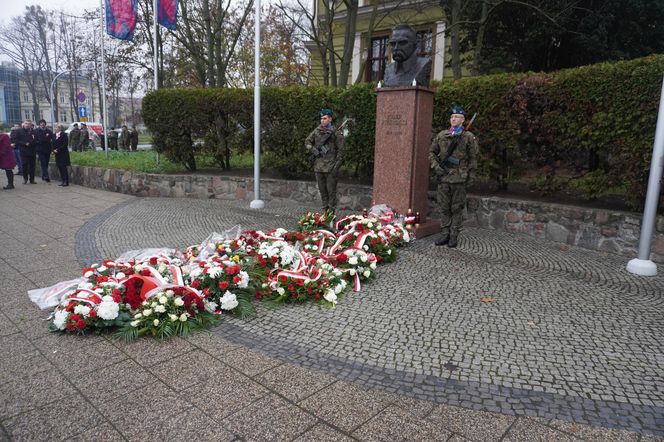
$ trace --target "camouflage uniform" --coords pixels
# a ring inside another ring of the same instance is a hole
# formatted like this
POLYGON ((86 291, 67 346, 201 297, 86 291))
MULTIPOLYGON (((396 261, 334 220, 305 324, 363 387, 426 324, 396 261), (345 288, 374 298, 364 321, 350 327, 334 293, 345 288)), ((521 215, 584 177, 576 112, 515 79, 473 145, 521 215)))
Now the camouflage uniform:
POLYGON ((318 187, 321 197, 323 210, 335 210, 337 203, 337 173, 343 161, 344 151, 343 153, 344 141, 343 134, 336 132, 334 126, 326 127, 319 126, 311 132, 305 141, 305 147, 310 155, 314 154, 328 134, 332 133, 325 145, 327 152, 323 155, 317 156, 313 163, 318 187))
POLYGON ((109 144, 109 149, 112 150, 118 150, 118 133, 116 129, 112 128, 109 132, 108 138, 109 144))
POLYGON ((130 138, 128 130, 126 126, 122 126, 122 128, 119 136, 120 140, 120 145, 121 149, 125 150, 129 150, 130 148, 130 138))
POLYGON ((443 130, 434 139, 429 152, 430 163, 438 181, 437 195, 442 214, 441 224, 442 234, 456 238, 461 230, 463 218, 463 212, 466 202, 466 191, 467 187, 474 177, 474 173, 477 167, 478 145, 476 138, 471 132, 463 131, 453 137, 461 137, 455 149, 450 157, 459 160, 458 166, 451 166, 448 162, 447 166, 448 174, 440 164, 446 155, 449 146, 453 139, 449 130, 443 130))
POLYGON ((69 147, 71 147, 73 151, 78 151, 79 149, 80 135, 80 130, 78 127, 74 127, 70 132, 69 137, 69 147))
POLYGON ((90 135, 88 130, 85 126, 84 128, 80 130, 80 137, 78 145, 78 150, 82 152, 88 149, 90 142, 90 135))

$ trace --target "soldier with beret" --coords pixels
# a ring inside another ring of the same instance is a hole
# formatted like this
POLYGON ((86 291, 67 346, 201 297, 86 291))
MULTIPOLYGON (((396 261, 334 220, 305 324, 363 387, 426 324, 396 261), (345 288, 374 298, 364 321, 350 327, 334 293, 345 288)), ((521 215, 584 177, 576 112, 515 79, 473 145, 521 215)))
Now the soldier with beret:
POLYGON ((437 195, 442 214, 441 225, 443 235, 434 243, 438 246, 446 245, 452 248, 456 247, 458 243, 458 237, 462 227, 463 213, 466 203, 467 189, 472 183, 476 169, 479 150, 476 137, 469 131, 464 130, 465 112, 461 106, 453 106, 450 112, 450 128, 440 132, 434 139, 429 152, 430 164, 438 182, 437 195))
POLYGON ((322 210, 325 211, 329 210, 333 212, 336 210, 337 200, 337 177, 338 171, 343 162, 344 152, 344 138, 343 133, 338 132, 332 124, 333 112, 331 109, 325 108, 319 112, 320 120, 320 125, 309 134, 305 141, 305 147, 313 160, 313 165, 318 187, 322 202, 322 210))
POLYGON ((74 123, 72 130, 70 131, 69 138, 69 144, 71 148, 74 152, 79 150, 80 135, 80 130, 77 123, 74 123))

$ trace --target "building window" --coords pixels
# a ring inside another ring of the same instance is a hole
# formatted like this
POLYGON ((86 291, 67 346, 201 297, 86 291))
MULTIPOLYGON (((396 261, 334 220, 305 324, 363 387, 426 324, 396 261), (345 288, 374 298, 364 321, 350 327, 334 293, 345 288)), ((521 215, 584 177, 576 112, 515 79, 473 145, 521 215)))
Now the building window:
POLYGON ((61 115, 61 120, 62 122, 66 122, 67 120, 67 116, 66 112, 62 112, 61 115))
POLYGON ((431 30, 426 30, 422 31, 417 31, 417 47, 416 52, 418 57, 431 57, 432 53, 432 34, 431 30))
POLYGON ((65 97, 63 93, 61 96, 60 94, 60 103, 63 104, 65 103, 65 97))
POLYGON ((365 80, 369 82, 382 80, 384 75, 385 68, 387 60, 387 49, 389 36, 383 36, 381 37, 372 38, 368 50, 367 63, 365 71, 365 80))
POLYGON ((25 110, 24 113, 24 120, 29 120, 31 119, 30 115, 31 115, 29 110, 25 110))
POLYGON ((23 98, 25 102, 31 101, 30 100, 29 92, 25 91, 23 95, 23 98))

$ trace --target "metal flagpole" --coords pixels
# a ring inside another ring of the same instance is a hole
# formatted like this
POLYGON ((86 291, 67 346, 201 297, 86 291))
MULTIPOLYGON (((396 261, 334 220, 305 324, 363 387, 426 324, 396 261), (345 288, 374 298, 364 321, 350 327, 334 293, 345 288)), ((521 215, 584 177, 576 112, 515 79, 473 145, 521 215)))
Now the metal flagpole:
MULTIPOLYGON (((154 91, 158 90, 158 65, 157 34, 158 30, 157 26, 158 4, 158 0, 153 0, 153 22, 154 30, 153 35, 153 60, 154 82, 154 91)), ((160 163, 160 156, 158 150, 156 153, 156 162, 158 166, 160 163)))
POLYGON ((255 76, 254 99, 254 198, 250 204, 250 208, 255 209, 260 209, 264 208, 265 204, 260 198, 260 136, 261 132, 260 123, 260 36, 260 0, 255 0, 255 76))
POLYGON ((663 166, 664 156, 664 76, 663 78, 653 151, 650 168, 649 178, 639 243, 639 250, 638 257, 629 261, 627 265, 627 270, 632 273, 644 276, 655 276, 657 273, 657 267, 655 263, 649 259, 658 203, 663 166))
POLYGON ((102 118, 104 138, 104 145, 105 157, 108 158, 108 154, 107 117, 106 89, 105 80, 105 60, 104 37, 106 29, 105 9, 104 0, 101 0, 101 23, 102 27, 101 32, 101 63, 102 67, 101 69, 102 91, 102 100, 103 114, 102 118))

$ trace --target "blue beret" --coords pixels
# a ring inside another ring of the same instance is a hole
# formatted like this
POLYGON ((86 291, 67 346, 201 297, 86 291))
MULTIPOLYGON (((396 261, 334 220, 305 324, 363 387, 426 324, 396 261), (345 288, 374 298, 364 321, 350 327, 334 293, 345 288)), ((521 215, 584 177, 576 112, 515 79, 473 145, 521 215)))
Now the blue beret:
POLYGON ((320 110, 319 115, 321 117, 325 116, 329 116, 331 117, 333 116, 333 112, 331 109, 327 108, 324 108, 320 110))
POLYGON ((450 113, 450 115, 455 114, 465 115, 465 111, 462 106, 455 105, 451 108, 450 113))

